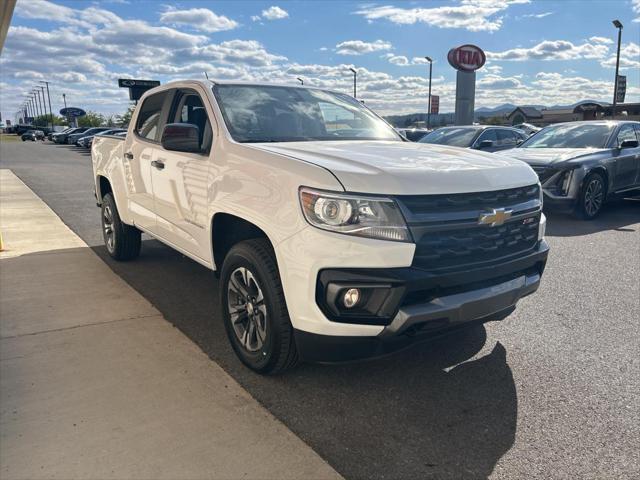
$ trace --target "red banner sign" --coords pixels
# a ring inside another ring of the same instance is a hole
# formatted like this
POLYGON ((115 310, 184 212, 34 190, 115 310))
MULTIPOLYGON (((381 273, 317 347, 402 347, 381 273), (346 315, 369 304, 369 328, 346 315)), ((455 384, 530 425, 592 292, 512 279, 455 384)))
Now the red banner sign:
POLYGON ((431 114, 438 114, 439 112, 439 96, 435 95, 431 95, 431 114))

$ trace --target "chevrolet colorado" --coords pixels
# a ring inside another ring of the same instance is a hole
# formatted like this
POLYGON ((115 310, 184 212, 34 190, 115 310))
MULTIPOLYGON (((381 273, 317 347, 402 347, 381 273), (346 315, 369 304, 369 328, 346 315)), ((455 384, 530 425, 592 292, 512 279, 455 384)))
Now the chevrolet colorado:
POLYGON ((410 343, 468 323, 502 319, 511 313, 519 299, 537 290, 548 254, 540 184, 533 170, 521 161, 453 147, 406 142, 393 128, 358 101, 346 95, 315 88, 232 82, 180 81, 146 91, 133 114, 126 138, 98 134, 92 145, 92 164, 105 244, 110 255, 119 260, 133 260, 140 252, 143 231, 219 274, 221 313, 230 343, 242 362, 259 373, 276 373, 291 367, 299 360, 333 362, 377 356, 399 349, 410 343))

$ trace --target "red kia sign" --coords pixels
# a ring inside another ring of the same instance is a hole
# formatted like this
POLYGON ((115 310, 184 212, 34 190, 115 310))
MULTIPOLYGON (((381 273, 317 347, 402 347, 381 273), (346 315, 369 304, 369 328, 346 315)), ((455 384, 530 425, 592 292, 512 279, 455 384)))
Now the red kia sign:
POLYGON ((482 49, 474 45, 467 44, 450 50, 447 57, 449 62, 452 67, 458 70, 469 71, 474 71, 479 69, 486 63, 486 56, 482 49))

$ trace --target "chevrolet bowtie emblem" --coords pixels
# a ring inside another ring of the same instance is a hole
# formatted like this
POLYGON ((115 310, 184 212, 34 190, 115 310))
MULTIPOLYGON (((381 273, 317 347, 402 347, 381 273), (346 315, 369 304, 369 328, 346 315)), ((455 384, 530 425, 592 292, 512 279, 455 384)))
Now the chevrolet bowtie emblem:
POLYGON ((478 221, 478 224, 484 225, 497 226, 504 224, 512 215, 513 210, 509 210, 502 208, 494 209, 490 212, 480 214, 478 221))

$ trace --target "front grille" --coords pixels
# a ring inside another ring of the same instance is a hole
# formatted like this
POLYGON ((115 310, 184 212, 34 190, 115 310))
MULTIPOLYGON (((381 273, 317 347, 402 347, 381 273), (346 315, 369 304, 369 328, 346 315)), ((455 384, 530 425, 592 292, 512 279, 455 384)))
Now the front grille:
POLYGON ((485 225, 462 229, 434 231, 425 233, 417 244, 414 260, 414 265, 422 268, 435 269, 454 267, 468 264, 485 262, 504 257, 510 257, 519 253, 531 250, 537 243, 540 213, 532 217, 528 217, 510 222, 500 226, 493 227, 485 225))
POLYGON ((400 196, 396 198, 404 215, 416 245, 413 266, 430 270, 451 269, 461 269, 467 265, 497 262, 504 258, 511 258, 530 252, 537 244, 541 207, 539 185, 528 186, 489 192, 439 195, 400 196), (511 219, 501 225, 494 226, 478 224, 480 215, 501 208, 511 211, 511 219))
POLYGON ((401 199, 404 205, 412 214, 417 215, 436 212, 451 211, 478 210, 500 206, 512 205, 538 199, 539 197, 539 189, 538 185, 531 185, 531 186, 486 192, 456 194, 434 195, 422 195, 402 196, 401 199))

